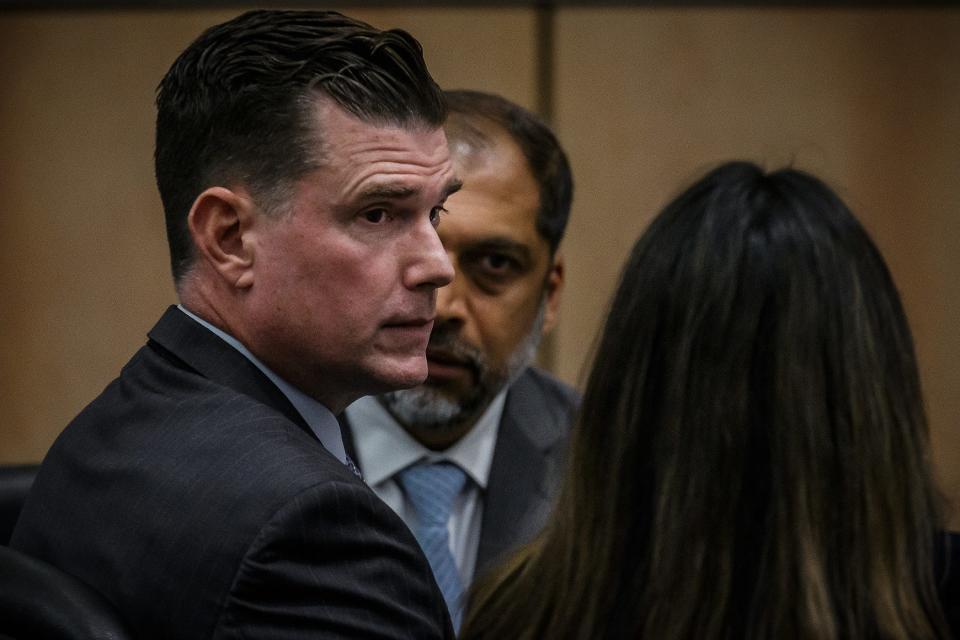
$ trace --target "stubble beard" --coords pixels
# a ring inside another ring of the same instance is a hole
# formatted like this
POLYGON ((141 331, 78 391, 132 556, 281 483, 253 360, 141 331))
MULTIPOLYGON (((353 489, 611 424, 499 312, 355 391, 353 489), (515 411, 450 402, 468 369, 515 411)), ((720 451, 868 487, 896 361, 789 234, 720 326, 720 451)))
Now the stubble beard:
POLYGON ((414 426, 419 430, 430 431, 437 435, 459 430, 465 425, 476 421, 498 393, 514 381, 534 359, 542 337, 546 306, 545 296, 541 303, 531 328, 502 368, 493 368, 487 357, 478 349, 464 342, 453 332, 441 326, 435 329, 430 339, 430 346, 443 350, 469 362, 477 377, 477 384, 466 394, 459 398, 453 398, 438 389, 423 385, 410 389, 400 390, 378 396, 378 400, 401 425, 414 426))

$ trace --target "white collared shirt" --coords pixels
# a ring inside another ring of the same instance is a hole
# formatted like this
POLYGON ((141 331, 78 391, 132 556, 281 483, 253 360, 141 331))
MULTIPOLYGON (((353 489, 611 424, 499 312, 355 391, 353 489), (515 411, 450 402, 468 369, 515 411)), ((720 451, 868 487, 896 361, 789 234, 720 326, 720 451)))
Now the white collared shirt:
POLYGON ((460 440, 445 451, 437 452, 426 448, 408 434, 374 397, 364 397, 347 407, 346 414, 352 429, 359 463, 364 479, 377 495, 401 517, 410 529, 415 531, 418 524, 415 510, 407 502, 396 476, 400 471, 423 460, 434 462, 447 460, 456 464, 465 471, 469 479, 460 495, 455 499, 448 527, 451 549, 464 585, 469 585, 474 574, 483 514, 483 495, 487 486, 495 446, 506 395, 505 390, 498 394, 471 430, 460 440))
POLYGON ((258 359, 240 342, 225 332, 192 313, 181 305, 177 305, 178 309, 216 335, 243 355, 271 380, 288 399, 326 449, 345 465, 346 463, 346 454, 338 421, 331 411, 319 402, 291 385, 281 378, 258 359))

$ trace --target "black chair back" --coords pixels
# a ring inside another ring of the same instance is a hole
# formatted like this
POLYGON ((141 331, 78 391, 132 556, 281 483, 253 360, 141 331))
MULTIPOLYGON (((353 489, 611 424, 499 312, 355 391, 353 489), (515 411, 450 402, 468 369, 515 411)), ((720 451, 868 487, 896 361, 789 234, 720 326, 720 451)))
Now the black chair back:
POLYGON ((0 638, 20 640, 41 638, 51 640, 129 640, 132 636, 109 601, 86 584, 46 563, 5 546, 0 546, 0 638))
POLYGON ((29 490, 38 472, 39 465, 35 464, 28 465, 0 465, 0 545, 7 545, 29 490))

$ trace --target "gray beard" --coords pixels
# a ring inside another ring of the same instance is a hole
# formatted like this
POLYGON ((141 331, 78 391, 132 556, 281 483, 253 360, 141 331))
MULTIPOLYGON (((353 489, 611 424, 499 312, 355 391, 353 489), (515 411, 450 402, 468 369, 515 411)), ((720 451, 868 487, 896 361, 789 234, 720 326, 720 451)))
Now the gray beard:
POLYGON ((457 352, 470 358, 478 373, 478 383, 468 395, 458 400, 450 398, 443 393, 424 385, 409 389, 391 392, 378 397, 379 401, 395 419, 403 425, 411 425, 441 433, 454 430, 471 421, 475 421, 499 392, 513 382, 527 368, 534 358, 541 340, 546 308, 545 296, 531 328, 511 356, 503 369, 493 370, 483 352, 457 341, 455 336, 444 339, 444 347, 453 347, 457 352))

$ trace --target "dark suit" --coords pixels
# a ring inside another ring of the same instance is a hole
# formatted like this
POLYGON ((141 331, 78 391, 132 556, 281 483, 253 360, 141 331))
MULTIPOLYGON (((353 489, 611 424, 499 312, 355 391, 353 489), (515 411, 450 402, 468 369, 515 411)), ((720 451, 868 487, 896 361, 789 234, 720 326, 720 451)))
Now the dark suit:
MULTIPOLYGON (((575 390, 545 373, 530 367, 511 385, 506 397, 486 490, 483 499, 483 512, 475 575, 479 575, 520 545, 530 540, 545 524, 563 472, 570 427, 580 398, 575 390)), ((345 416, 341 418, 345 443, 348 452, 356 459, 352 428, 345 416)))
POLYGON ((48 453, 14 532, 11 546, 51 563, 93 586, 110 599, 140 638, 430 638, 453 637, 445 605, 419 547, 400 519, 321 445, 283 394, 244 356, 173 307, 150 332, 150 340, 125 367, 120 376, 69 425, 48 453))

